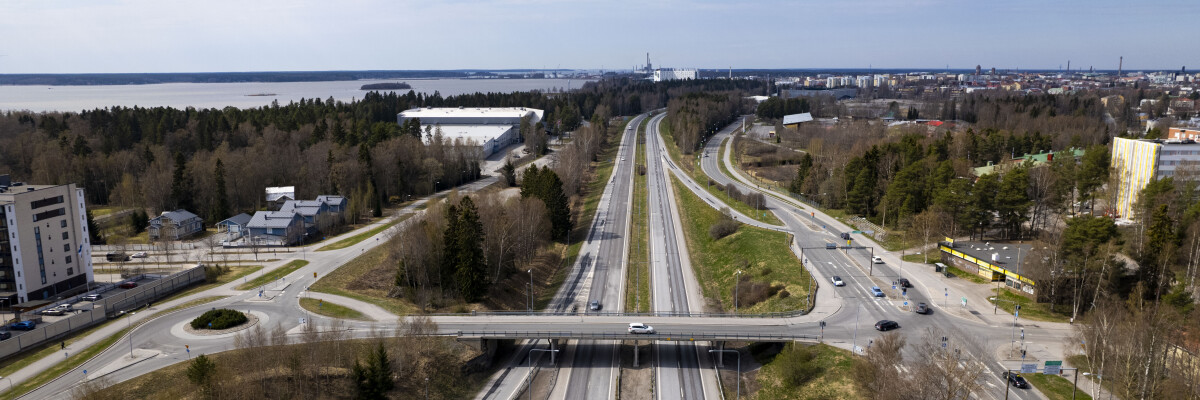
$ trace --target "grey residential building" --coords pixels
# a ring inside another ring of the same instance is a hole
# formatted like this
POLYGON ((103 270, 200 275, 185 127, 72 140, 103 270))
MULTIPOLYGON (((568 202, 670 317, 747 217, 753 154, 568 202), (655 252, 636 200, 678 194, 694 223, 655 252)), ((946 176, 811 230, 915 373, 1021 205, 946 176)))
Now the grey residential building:
POLYGON ((203 230, 203 220, 193 213, 182 209, 177 210, 161 212, 160 216, 150 219, 147 231, 151 240, 179 240, 197 233, 203 230))
POLYGON ((94 277, 88 237, 84 191, 73 184, 61 185, 28 185, 11 181, 7 175, 0 175, 0 308, 8 308, 21 303, 55 298, 62 295, 85 290, 94 277))

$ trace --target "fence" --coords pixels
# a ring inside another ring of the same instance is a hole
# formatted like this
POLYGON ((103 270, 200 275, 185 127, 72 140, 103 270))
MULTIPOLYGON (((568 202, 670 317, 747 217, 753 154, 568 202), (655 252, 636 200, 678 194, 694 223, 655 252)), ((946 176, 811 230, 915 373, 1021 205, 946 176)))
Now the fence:
MULTIPOLYGON (((205 279, 204 267, 195 267, 158 280, 115 294, 92 303, 92 307, 69 317, 49 324, 38 324, 33 330, 19 335, 15 335, 9 340, 0 341, 0 360, 44 343, 54 341, 68 334, 97 324, 119 315, 119 312, 135 308, 175 292, 194 283, 205 279)), ((73 303, 79 301, 80 296, 51 304, 73 303)), ((92 292, 99 293, 113 289, 111 285, 92 292)))
POLYGON ((528 339, 595 339, 628 340, 691 341, 788 341, 796 340, 815 341, 820 339, 820 335, 798 334, 728 334, 700 332, 657 332, 652 334, 593 332, 553 331, 458 331, 453 333, 439 334, 432 334, 436 336, 449 335, 466 338, 499 338, 509 339, 513 338, 528 339))

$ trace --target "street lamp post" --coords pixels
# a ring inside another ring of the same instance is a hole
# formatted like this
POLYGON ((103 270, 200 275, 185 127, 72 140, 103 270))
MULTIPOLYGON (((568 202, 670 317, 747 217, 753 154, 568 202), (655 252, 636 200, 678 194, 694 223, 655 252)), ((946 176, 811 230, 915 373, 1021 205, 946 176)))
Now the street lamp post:
POLYGON ((131 321, 132 315, 136 314, 136 312, 129 312, 127 320, 127 328, 129 331, 129 335, 130 355, 131 359, 134 358, 132 340, 133 336, 133 332, 131 328, 131 321))
POLYGON ((740 276, 742 273, 741 269, 735 272, 735 282, 734 305, 734 314, 737 315, 738 303, 738 288, 740 281, 740 276))
POLYGON ((707 350, 711 353, 721 352, 724 353, 726 352, 736 354, 737 356, 737 378, 736 391, 737 395, 736 399, 740 399, 740 382, 741 378, 740 369, 740 352, 735 350, 723 349, 719 350, 707 350))
POLYGON ((533 292, 532 294, 533 286, 533 280, 532 269, 529 269, 528 272, 530 276, 529 293, 529 310, 532 314, 533 310, 533 292))
POLYGON ((530 369, 530 373, 528 383, 526 388, 528 395, 529 399, 532 400, 532 385, 534 376, 532 370, 532 353, 537 352, 546 352, 551 353, 552 361, 553 364, 553 355, 559 351, 556 349, 531 349, 527 355, 528 362, 530 369))

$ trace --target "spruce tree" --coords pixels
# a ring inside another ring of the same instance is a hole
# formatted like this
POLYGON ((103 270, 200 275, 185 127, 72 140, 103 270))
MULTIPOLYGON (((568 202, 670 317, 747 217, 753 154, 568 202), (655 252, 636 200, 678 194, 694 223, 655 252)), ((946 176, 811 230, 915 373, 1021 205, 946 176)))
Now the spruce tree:
POLYGON ((230 213, 225 181, 223 164, 220 158, 217 158, 214 170, 214 177, 216 197, 216 204, 210 217, 210 221, 218 221, 228 217, 230 213))
POLYGON ((183 209, 193 211, 192 193, 191 195, 192 185, 191 179, 186 172, 186 163, 184 157, 181 152, 176 152, 174 156, 175 166, 171 190, 171 200, 176 209, 183 209))

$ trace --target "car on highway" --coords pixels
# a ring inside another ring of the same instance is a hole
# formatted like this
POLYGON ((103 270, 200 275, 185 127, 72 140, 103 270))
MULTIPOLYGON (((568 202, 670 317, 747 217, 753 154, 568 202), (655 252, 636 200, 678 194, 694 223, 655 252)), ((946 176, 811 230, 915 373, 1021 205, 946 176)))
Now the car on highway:
POLYGON ((872 257, 872 262, 875 264, 883 264, 884 262, 881 257, 877 256, 873 256, 875 257, 872 257))
POLYGON ((845 282, 838 276, 832 276, 831 280, 834 286, 845 286, 845 282))
POLYGON ((897 285, 902 288, 912 288, 913 286, 909 280, 905 278, 899 278, 897 281, 897 285))
POLYGON ((13 323, 9 327, 10 330, 25 330, 30 331, 36 328, 36 322, 31 320, 24 320, 26 321, 21 321, 13 323))
POLYGON ((836 249, 837 247, 838 246, 834 243, 826 243, 825 247, 827 248, 825 249, 836 249))
POLYGON ((851 233, 845 232, 841 232, 840 235, 841 239, 845 240, 849 240, 851 239, 850 234, 851 233))
POLYGON ((1018 373, 1013 372, 1009 371, 1005 371, 1002 375, 1002 378, 1006 380, 1008 384, 1014 387, 1019 388, 1028 388, 1029 386, 1028 382, 1018 373))
POLYGON ((875 324, 875 328, 879 331, 886 331, 900 328, 898 322, 889 320, 880 320, 875 324))
POLYGON ((592 300, 589 304, 589 309, 593 311, 597 311, 601 309, 602 307, 601 303, 597 300, 592 300))
POLYGON ((137 282, 133 281, 126 281, 119 284, 118 287, 124 289, 130 289, 134 288, 138 286, 137 282))
POLYGON ((82 297, 81 296, 81 300, 85 301, 94 302, 99 300, 103 297, 102 296, 101 294, 89 294, 82 297))
POLYGON ((632 334, 654 334, 655 332, 654 327, 640 323, 630 323, 628 328, 628 332, 632 334))
POLYGON ((145 252, 136 252, 129 257, 134 258, 145 258, 149 255, 145 252))
POLYGON ((914 309, 914 312, 919 314, 923 314, 927 315, 931 313, 931 310, 926 303, 922 302, 918 303, 914 309))
POLYGON ((886 296, 878 286, 874 286, 871 288, 872 294, 875 297, 884 297, 886 296))

